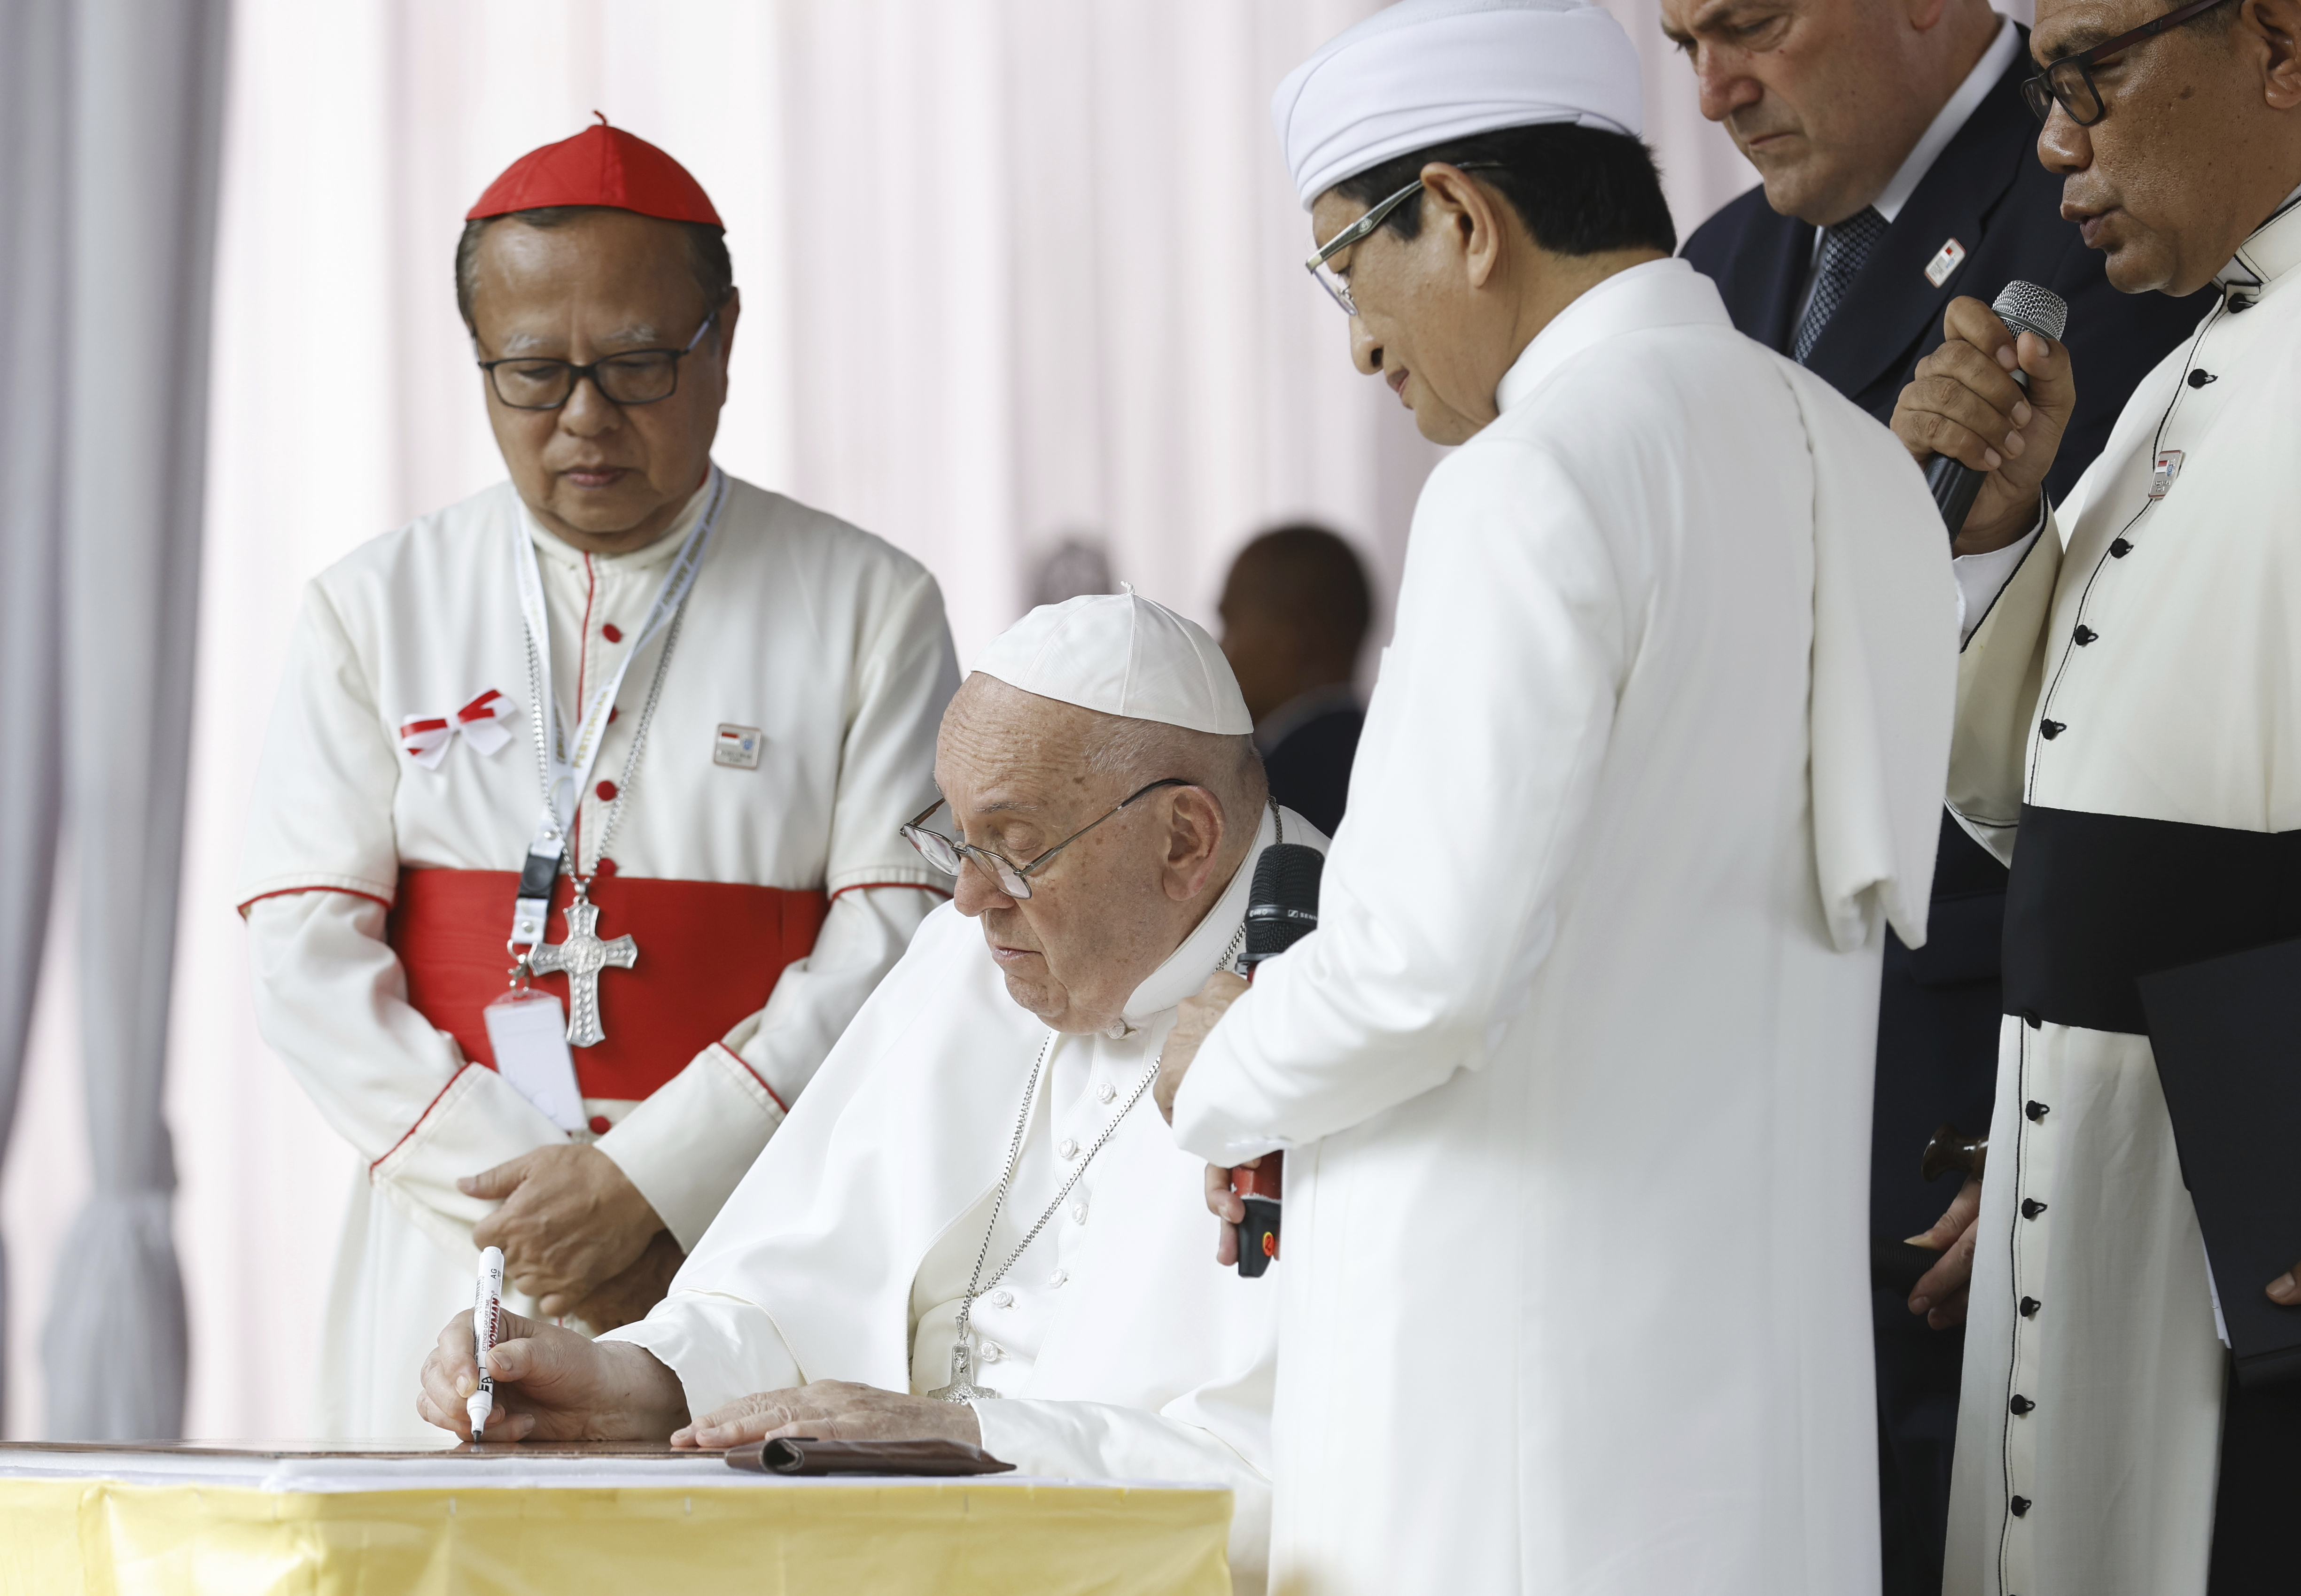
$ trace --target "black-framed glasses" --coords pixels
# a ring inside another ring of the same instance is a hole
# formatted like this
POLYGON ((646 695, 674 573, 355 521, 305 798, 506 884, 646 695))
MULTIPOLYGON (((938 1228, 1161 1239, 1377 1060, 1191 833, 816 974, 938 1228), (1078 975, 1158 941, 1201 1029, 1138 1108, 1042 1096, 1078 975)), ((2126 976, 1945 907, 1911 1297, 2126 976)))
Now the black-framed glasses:
POLYGON ((2092 127, 2105 114, 2106 105, 2089 70, 2102 59, 2183 25, 2223 4, 2227 0, 2192 0, 2187 4, 2126 33, 2054 61, 2021 85, 2023 98, 2041 124, 2048 121, 2056 103, 2079 127, 2092 127))
POLYGON ((966 860, 973 860, 1008 897, 1025 900, 1032 896, 1031 878, 1075 841, 1150 792, 1167 787, 1198 785, 1184 778, 1167 778, 1150 783, 1134 793, 1092 823, 1042 852, 1025 865, 1017 865, 993 850, 954 840, 925 828, 924 823, 945 804, 940 798, 899 831, 933 868, 955 878, 966 860))
MULTIPOLYGON (((1329 263, 1335 255, 1370 236, 1400 205, 1425 187, 1419 176, 1414 181, 1387 196, 1318 249, 1305 261, 1305 268, 1343 311, 1355 318, 1359 313, 1345 275, 1329 263)), ((1470 162, 1460 163, 1456 169, 1465 171, 1499 168, 1504 163, 1498 162, 1470 162)))
POLYGON ((508 407, 528 410, 555 410, 568 403, 579 380, 589 378, 603 397, 621 406, 642 405, 665 400, 676 391, 679 364, 719 320, 716 309, 709 313, 684 347, 644 349, 617 354, 580 365, 561 359, 512 357, 476 363, 486 374, 498 398, 508 407))

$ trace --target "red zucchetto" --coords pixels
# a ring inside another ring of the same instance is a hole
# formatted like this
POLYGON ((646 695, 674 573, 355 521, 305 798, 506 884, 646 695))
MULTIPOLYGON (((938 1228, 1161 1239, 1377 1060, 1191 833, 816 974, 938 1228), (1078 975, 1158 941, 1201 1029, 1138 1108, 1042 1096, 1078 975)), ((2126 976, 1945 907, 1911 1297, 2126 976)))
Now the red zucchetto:
POLYGON ((537 148, 518 159, 491 183, 465 218, 470 221, 548 206, 589 205, 621 208, 655 218, 724 227, 706 193, 689 171, 662 149, 607 123, 602 114, 598 123, 565 140, 537 148))

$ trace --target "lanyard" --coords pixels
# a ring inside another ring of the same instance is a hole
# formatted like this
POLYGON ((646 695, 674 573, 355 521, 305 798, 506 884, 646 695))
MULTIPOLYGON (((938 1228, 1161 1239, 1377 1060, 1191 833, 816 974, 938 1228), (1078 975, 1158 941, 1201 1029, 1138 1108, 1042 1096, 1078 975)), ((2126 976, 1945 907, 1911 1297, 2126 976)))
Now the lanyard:
MULTIPOLYGON (((512 532, 520 598, 528 640, 538 664, 535 706, 542 767, 543 802, 522 871, 510 939, 512 951, 542 943, 549 900, 577 807, 597 763, 607 723, 631 664, 682 608, 706 556, 725 496, 725 477, 713 466, 709 506, 671 563, 643 623, 617 668, 580 708, 572 743, 562 734, 553 684, 549 622, 531 533, 515 517, 512 532)), ((580 861, 569 859, 570 873, 580 876, 580 861)))

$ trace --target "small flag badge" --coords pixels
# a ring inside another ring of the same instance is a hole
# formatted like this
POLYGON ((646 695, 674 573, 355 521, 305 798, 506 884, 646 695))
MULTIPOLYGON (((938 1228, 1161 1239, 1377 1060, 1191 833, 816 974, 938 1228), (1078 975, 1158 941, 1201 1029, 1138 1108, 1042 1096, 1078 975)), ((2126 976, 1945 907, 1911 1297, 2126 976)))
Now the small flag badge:
POLYGON ((2157 453, 2155 458, 2153 476, 2148 496, 2152 499, 2161 498, 2166 496, 2180 472, 2184 455, 2181 450, 2164 450, 2157 453))
POLYGON ((1953 237, 1945 243, 1925 268, 1924 275, 1930 286, 1940 288, 1957 269, 1966 256, 1965 246, 1953 237))
POLYGON ((764 740, 759 728, 721 723, 716 729, 713 756, 715 764, 736 768, 757 769, 760 764, 764 740))

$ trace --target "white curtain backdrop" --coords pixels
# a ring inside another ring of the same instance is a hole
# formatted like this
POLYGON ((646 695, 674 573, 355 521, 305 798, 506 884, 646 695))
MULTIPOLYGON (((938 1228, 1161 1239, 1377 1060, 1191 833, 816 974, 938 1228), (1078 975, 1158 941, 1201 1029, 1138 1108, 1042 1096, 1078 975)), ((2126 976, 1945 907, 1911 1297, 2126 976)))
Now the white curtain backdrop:
MULTIPOLYGON (((198 676, 168 1100, 181 1178, 177 1230, 193 1332, 188 1435, 295 1435, 310 1413, 311 1338, 352 1158, 255 1036, 232 892, 248 788, 300 583, 362 540, 500 477, 451 293, 450 260, 463 210, 508 160, 605 113, 688 163, 724 213, 746 308, 717 456, 730 470, 849 517, 923 558, 941 581, 964 661, 1020 610, 1035 558, 1081 529, 1107 539, 1117 575, 1208 622, 1229 555, 1257 529, 1282 517, 1318 516, 1354 539, 1389 591, 1416 492, 1435 455, 1385 389, 1350 371, 1342 318, 1300 271, 1308 232, 1271 140, 1266 103, 1285 69, 1374 4, 1364 0, 237 0, 227 104, 198 676)), ((19 1290, 9 1328, 12 1435, 42 1432, 31 1343, 66 1215, 88 1179, 72 1132, 71 1029, 50 962, 0 1208, 19 1290)), ((1612 0, 1648 56, 1649 120, 1682 230, 1750 180, 1736 153, 1694 113, 1690 79, 1660 38, 1653 0, 1612 0)))

